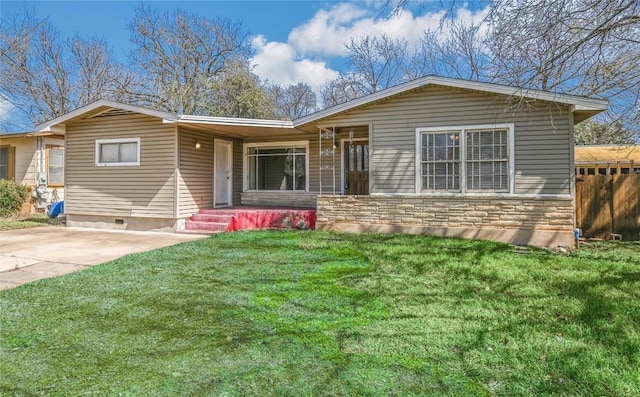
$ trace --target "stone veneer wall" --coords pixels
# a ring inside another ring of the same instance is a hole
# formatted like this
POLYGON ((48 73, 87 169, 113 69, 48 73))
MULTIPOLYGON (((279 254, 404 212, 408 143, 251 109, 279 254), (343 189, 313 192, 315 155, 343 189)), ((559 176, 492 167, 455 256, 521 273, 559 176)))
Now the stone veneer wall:
POLYGON ((317 220, 316 229, 362 232, 394 232, 487 239, 523 245, 535 245, 555 248, 559 246, 574 247, 574 198, 553 197, 555 198, 518 196, 480 197, 429 197, 376 195, 374 196, 317 196, 317 220))
POLYGON ((254 191, 250 192, 241 192, 241 204, 244 205, 267 206, 276 206, 297 207, 314 208, 316 205, 316 201, 317 193, 299 192, 279 192, 263 192, 254 191))

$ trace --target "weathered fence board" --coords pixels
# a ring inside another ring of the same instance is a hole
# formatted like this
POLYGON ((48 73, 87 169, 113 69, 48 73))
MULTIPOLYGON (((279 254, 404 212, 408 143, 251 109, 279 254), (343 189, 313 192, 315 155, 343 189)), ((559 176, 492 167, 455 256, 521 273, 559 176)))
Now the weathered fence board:
POLYGON ((640 174, 618 174, 616 175, 581 175, 576 181, 576 222, 585 237, 608 238, 613 234, 621 234, 624 240, 640 240, 640 174))

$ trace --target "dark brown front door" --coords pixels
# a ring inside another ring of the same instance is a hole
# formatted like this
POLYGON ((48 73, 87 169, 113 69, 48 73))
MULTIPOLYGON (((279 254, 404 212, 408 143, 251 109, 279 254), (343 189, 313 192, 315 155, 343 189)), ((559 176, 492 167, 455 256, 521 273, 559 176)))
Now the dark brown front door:
POLYGON ((354 141, 352 142, 345 142, 344 149, 345 163, 345 195, 369 195, 369 146, 368 141, 354 141))

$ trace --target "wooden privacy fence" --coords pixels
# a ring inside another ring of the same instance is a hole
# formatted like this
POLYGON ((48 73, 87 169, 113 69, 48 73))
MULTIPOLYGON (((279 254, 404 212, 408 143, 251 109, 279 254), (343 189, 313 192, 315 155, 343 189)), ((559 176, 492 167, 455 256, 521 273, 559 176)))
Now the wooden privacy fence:
POLYGON ((623 240, 640 240, 640 174, 620 174, 616 175, 582 175, 576 179, 576 226, 582 229, 582 235, 588 238, 610 238, 612 234, 621 234, 623 240))

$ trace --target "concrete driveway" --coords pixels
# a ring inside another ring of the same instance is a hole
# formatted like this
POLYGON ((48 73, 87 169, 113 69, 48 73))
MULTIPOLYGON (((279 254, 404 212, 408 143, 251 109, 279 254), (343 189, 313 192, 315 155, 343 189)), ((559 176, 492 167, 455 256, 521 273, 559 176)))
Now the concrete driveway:
POLYGON ((130 253, 142 252, 183 242, 208 237, 204 235, 124 231, 100 230, 95 229, 49 226, 16 230, 0 231, 0 289, 12 288, 31 281, 58 276, 116 259, 130 253))

